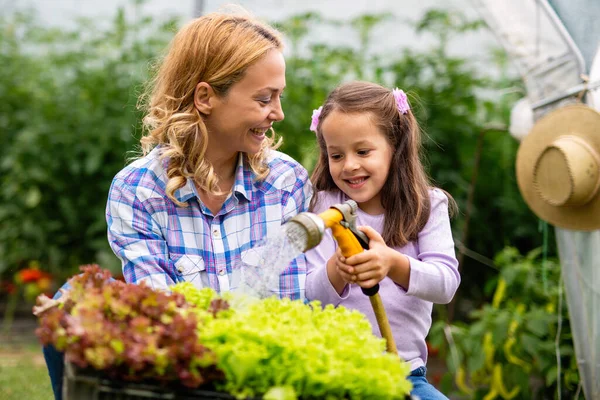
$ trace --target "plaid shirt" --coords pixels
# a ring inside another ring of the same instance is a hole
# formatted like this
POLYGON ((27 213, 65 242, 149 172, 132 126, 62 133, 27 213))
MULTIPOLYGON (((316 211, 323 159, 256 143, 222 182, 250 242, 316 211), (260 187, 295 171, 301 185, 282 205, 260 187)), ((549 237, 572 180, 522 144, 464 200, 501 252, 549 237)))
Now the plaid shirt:
MULTIPOLYGON (((110 189, 106 213, 110 246, 122 262, 124 278, 128 282, 135 283, 144 282, 154 288, 165 289, 178 282, 188 281, 199 287, 210 287, 219 292, 236 289, 240 281, 240 268, 242 261, 251 263, 252 247, 266 237, 281 234, 280 226, 296 214, 307 210, 312 190, 307 172, 301 165, 285 154, 273 150, 268 160, 270 173, 264 180, 258 181, 240 154, 232 193, 225 201, 220 211, 215 216, 200 200, 192 180, 175 192, 174 196, 188 207, 179 207, 165 195, 167 160, 159 161, 159 149, 154 149, 151 153, 126 167, 116 175, 110 189)), ((303 254, 293 260, 280 276, 278 286, 272 290, 281 297, 304 300, 305 288, 306 262, 303 254)))

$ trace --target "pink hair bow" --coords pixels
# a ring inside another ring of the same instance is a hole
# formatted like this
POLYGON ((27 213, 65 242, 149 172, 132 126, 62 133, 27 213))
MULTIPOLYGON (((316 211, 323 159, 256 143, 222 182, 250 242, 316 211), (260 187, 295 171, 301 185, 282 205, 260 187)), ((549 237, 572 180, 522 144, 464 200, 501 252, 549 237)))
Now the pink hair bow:
POLYGON ((311 125, 310 126, 310 130, 316 133, 317 133, 317 129, 319 121, 319 118, 322 110, 322 106, 315 110, 313 110, 311 125))
POLYGON ((410 109, 406 94, 403 90, 396 88, 392 91, 392 92, 396 102, 397 107, 401 114, 406 114, 410 109))

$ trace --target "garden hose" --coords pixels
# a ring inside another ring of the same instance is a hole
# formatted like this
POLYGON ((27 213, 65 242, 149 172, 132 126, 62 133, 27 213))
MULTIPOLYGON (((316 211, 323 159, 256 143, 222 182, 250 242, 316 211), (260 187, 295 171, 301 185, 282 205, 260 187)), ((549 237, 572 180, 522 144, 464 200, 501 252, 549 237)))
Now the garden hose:
MULTIPOLYGON (((325 229, 330 228, 333 236, 341 250, 343 255, 347 258, 369 248, 368 244, 369 240, 367 236, 356 228, 356 217, 357 203, 351 199, 343 203, 334 205, 320 214, 305 212, 298 214, 286 223, 287 227, 286 232, 290 241, 302 248, 303 252, 315 247, 320 243, 324 235, 325 229)), ((369 297, 381 335, 386 341, 386 348, 388 352, 398 354, 390 326, 379 292, 379 283, 371 288, 361 288, 362 292, 369 297)))

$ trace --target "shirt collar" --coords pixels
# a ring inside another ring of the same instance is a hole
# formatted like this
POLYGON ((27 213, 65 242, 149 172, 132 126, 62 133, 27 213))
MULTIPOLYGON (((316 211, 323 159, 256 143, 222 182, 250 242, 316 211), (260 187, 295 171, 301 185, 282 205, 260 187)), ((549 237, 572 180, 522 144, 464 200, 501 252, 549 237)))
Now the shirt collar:
POLYGON ((250 202, 252 201, 253 186, 254 178, 254 174, 251 169, 246 155, 240 151, 238 161, 238 165, 236 171, 236 178, 234 183, 233 188, 234 193, 239 194, 250 202))
MULTIPOLYGON (((249 201, 252 200, 253 177, 254 175, 243 153, 239 153, 238 161, 233 189, 234 194, 239 194, 249 201)), ((195 186, 192 179, 188 177, 186 184, 174 193, 175 198, 180 202, 184 203, 195 197, 199 197, 195 186)), ((166 172, 168 160, 163 160, 163 166, 166 172)))

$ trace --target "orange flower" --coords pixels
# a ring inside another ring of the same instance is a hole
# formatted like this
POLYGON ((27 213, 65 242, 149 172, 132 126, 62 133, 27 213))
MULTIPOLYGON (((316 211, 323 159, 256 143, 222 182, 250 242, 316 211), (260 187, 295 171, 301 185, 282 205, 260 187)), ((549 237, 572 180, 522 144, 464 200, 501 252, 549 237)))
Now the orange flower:
POLYGON ((27 269, 20 270, 17 274, 16 279, 18 283, 23 283, 34 282, 38 280, 42 277, 42 273, 40 270, 31 268, 25 268, 27 269))
POLYGON ((37 282, 43 279, 51 280, 51 275, 36 268, 26 268, 19 271, 16 275, 16 279, 15 279, 17 283, 24 283, 37 282))

